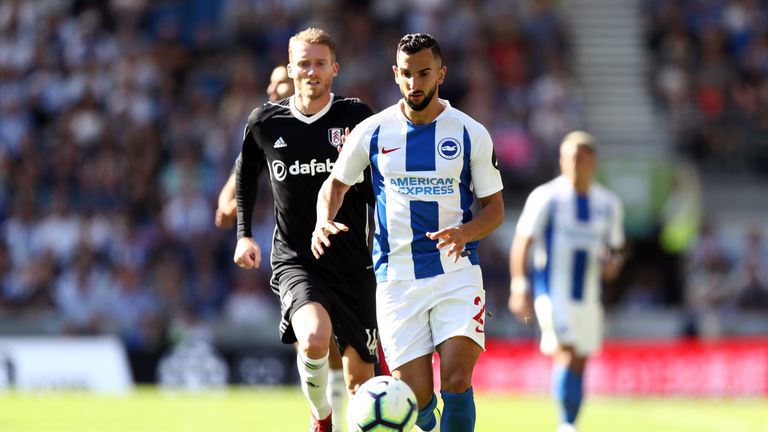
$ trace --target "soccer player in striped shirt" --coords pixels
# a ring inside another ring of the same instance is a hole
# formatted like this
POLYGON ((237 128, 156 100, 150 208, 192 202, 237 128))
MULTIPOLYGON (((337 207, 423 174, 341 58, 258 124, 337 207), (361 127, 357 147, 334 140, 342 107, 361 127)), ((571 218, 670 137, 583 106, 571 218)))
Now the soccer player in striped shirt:
POLYGON ((411 34, 403 37, 398 44, 394 77, 404 97, 398 103, 363 121, 349 135, 333 171, 320 190, 317 206, 317 221, 311 241, 316 258, 333 249, 329 238, 346 230, 346 225, 334 220, 346 192, 365 169, 371 166, 376 204, 376 232, 374 238, 374 265, 377 281, 377 316, 385 358, 394 376, 406 382, 417 396, 419 411, 416 424, 421 431, 473 431, 475 422, 475 408, 471 380, 473 368, 484 346, 485 296, 477 251, 478 241, 501 224, 504 214, 501 179, 488 131, 479 123, 438 97, 438 90, 446 75, 438 42, 429 34, 411 34), (441 362, 441 393, 444 404, 442 419, 434 414, 437 403, 432 372, 432 354, 438 352, 441 362), (476 196, 480 202, 476 214, 471 207, 476 196))
POLYGON ((512 277, 509 309, 522 321, 528 324, 535 309, 541 332, 540 351, 554 357, 552 389, 560 410, 561 422, 557 432, 573 432, 583 395, 583 375, 588 356, 599 348, 602 340, 602 322, 603 312, 600 300, 600 278, 611 279, 617 275, 622 264, 621 249, 624 243, 622 203, 615 194, 593 180, 596 164, 595 138, 583 131, 575 131, 565 136, 560 147, 560 164, 562 175, 538 187, 529 195, 517 225, 510 255, 510 266, 512 277), (532 249, 532 268, 529 272, 529 253, 532 249), (533 280, 533 297, 530 289, 529 274, 533 280))

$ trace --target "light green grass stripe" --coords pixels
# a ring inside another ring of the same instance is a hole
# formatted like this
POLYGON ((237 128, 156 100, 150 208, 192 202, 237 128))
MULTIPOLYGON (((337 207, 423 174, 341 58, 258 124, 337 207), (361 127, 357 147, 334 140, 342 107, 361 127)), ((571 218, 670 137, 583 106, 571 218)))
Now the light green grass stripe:
MULTIPOLYGON (((293 432, 307 430, 309 423, 309 411, 298 388, 237 389, 217 394, 210 393, 186 395, 168 394, 151 389, 143 389, 129 396, 100 397, 83 394, 53 395, 23 395, 10 393, 0 394, 0 432, 23 432, 293 432)), ((768 432, 768 399, 732 400, 592 397, 587 399, 578 424, 583 432, 768 432)), ((554 431, 556 425, 554 405, 547 395, 481 394, 476 399, 478 418, 476 430, 480 432, 541 431, 554 431)))

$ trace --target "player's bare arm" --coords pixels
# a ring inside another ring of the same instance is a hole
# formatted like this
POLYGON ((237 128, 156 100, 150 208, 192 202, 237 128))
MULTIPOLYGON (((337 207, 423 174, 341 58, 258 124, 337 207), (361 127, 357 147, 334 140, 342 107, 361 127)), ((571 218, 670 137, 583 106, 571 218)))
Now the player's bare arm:
POLYGON ((427 237, 433 240, 438 240, 437 247, 439 249, 448 248, 448 256, 453 256, 454 262, 457 262, 467 243, 473 241, 482 239, 489 234, 502 223, 504 216, 503 194, 499 191, 491 195, 479 199, 481 205, 481 209, 478 213, 476 218, 466 224, 442 229, 433 233, 426 233, 427 237))
POLYGON ((235 198, 235 174, 232 173, 223 187, 220 192, 217 203, 218 206, 215 215, 215 226, 222 229, 227 229, 232 228, 236 220, 237 216, 236 212, 237 208, 237 204, 235 198))
POLYGON ((608 249, 602 259, 602 278, 607 282, 611 282, 617 278, 625 261, 625 255, 623 250, 619 249, 608 249))
POLYGON ((510 296, 508 305, 509 309, 519 320, 525 324, 530 323, 533 312, 532 297, 530 291, 530 283, 527 276, 527 256, 533 241, 531 237, 518 234, 514 238, 510 254, 510 271, 512 278, 510 289, 510 296))
POLYGON ((238 240, 234 257, 234 262, 242 268, 248 270, 260 267, 261 261, 261 251, 257 242, 250 237, 243 237, 238 240))
POLYGON ((343 202, 344 197, 350 186, 330 176, 323 184, 318 194, 317 209, 317 221, 312 235, 311 244, 311 250, 315 258, 318 259, 324 254, 325 248, 330 247, 330 241, 329 236, 337 234, 343 231, 347 231, 348 227, 342 223, 333 221, 337 213, 343 202))

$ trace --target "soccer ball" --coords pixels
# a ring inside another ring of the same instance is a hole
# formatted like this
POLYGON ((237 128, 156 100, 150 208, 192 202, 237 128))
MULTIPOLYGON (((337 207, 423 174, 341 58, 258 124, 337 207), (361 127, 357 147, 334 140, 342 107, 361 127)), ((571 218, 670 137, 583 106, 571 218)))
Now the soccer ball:
POLYGON ((348 416, 351 427, 357 432, 410 432, 416 422, 418 407, 416 398, 410 387, 404 382, 389 376, 377 376, 365 382, 351 399, 348 406, 348 416))

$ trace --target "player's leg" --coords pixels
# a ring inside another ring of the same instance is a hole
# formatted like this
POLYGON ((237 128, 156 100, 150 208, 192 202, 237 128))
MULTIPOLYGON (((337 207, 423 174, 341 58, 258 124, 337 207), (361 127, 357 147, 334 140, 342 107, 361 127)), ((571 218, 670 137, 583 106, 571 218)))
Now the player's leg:
MULTIPOLYGON (((346 391, 349 395, 353 395, 359 386, 374 376, 374 367, 378 345, 375 300, 376 281, 372 272, 366 271, 349 280, 328 282, 332 289, 327 294, 332 306, 335 337, 340 352, 346 391)), ((338 410, 340 415, 344 410, 338 410)), ((337 427, 342 424, 336 423, 337 427)))
POLYGON ((559 413, 559 431, 575 431, 575 425, 584 397, 584 373, 588 355, 599 348, 602 340, 602 309, 598 304, 574 303, 561 298, 542 295, 535 300, 534 305, 542 334, 541 351, 553 357, 553 366, 551 388, 559 413))
POLYGON ((349 281, 334 283, 334 290, 332 299, 334 307, 334 326, 341 351, 341 359, 348 393, 353 396, 358 387, 374 376, 374 365, 377 361, 378 333, 376 317, 376 304, 375 299, 376 283, 373 274, 368 271, 349 281))
POLYGON ((432 288, 426 279, 415 280, 386 282, 379 284, 376 294, 376 304, 380 338, 385 359, 391 373, 395 378, 403 380, 413 390, 417 400, 419 411, 416 423, 417 429, 425 431, 439 430, 439 422, 434 413, 438 401, 434 391, 434 381, 432 371, 432 356, 435 349, 429 323, 429 319, 432 288))
POLYGON ((336 342, 336 338, 332 336, 330 341, 329 354, 329 379, 327 389, 327 397, 332 409, 332 418, 335 432, 341 432, 344 421, 343 413, 347 394, 345 378, 340 350, 336 342))
POLYGON ((602 346, 604 313, 602 305, 597 301, 582 304, 574 308, 573 313, 574 342, 569 350, 563 349, 559 350, 555 359, 557 364, 563 365, 563 377, 559 377, 559 389, 565 393, 562 412, 565 420, 562 430, 568 432, 576 430, 572 427, 575 423, 584 399, 584 376, 589 356, 602 346))
POLYGON ((345 378, 347 385, 347 390, 350 395, 354 395, 358 387, 374 376, 374 364, 362 358, 356 349, 351 346, 347 346, 342 357, 345 378))
POLYGON ((460 336, 448 339, 438 346, 437 350, 440 355, 441 393, 444 405, 442 420, 443 431, 473 431, 476 418, 476 413, 472 385, 471 381, 473 370, 482 349, 475 341, 467 337, 460 336))
POLYGON ((272 289, 280 295, 281 313, 280 334, 282 343, 295 343, 297 354, 297 368, 303 393, 310 404, 312 416, 312 430, 317 431, 332 431, 331 408, 326 395, 328 379, 328 354, 332 329, 331 321, 328 312, 330 303, 327 294, 327 287, 322 279, 302 266, 292 265, 282 265, 274 269, 271 281, 272 289))
POLYGON ((485 317, 485 293, 483 289, 481 270, 475 266, 436 277, 435 284, 440 297, 430 316, 430 326, 441 362, 441 395, 443 399, 442 431, 467 432, 474 430, 476 415, 473 391, 471 381, 473 369, 485 345, 484 321, 485 317))
POLYGON ((310 302, 298 308, 291 318, 291 322, 297 341, 297 364, 302 390, 310 403, 313 417, 318 420, 330 419, 332 410, 326 394, 329 367, 328 362, 329 345, 332 332, 331 320, 325 308, 317 302, 310 302))
POLYGON ((553 356, 552 392, 556 402, 560 416, 560 430, 565 431, 573 430, 583 399, 583 379, 587 358, 577 354, 574 346, 562 346, 557 349, 553 356))
MULTIPOLYGON (((346 390, 351 398, 361 385, 374 376, 374 370, 375 356, 368 354, 365 357, 361 356, 357 349, 351 345, 345 343, 342 358, 344 377, 346 384, 346 390)), ((355 430, 347 416, 348 431, 355 430)), ((342 430, 337 425, 337 431, 342 430)), ((347 415, 351 414, 347 411, 347 415)), ((342 423, 334 423, 339 425, 342 423)))
POLYGON ((352 396, 358 387, 374 376, 374 365, 377 359, 378 335, 376 316, 376 281, 372 272, 366 271, 347 281, 333 281, 333 291, 328 293, 333 309, 333 325, 341 355, 341 360, 348 392, 352 396))
POLYGON ((434 392, 434 381, 432 369, 432 353, 421 356, 402 365, 391 371, 393 377, 403 380, 413 391, 416 396, 419 410, 417 417, 416 426, 422 431, 436 431, 440 430, 439 418, 435 414, 435 410, 437 406, 437 398, 434 392))

